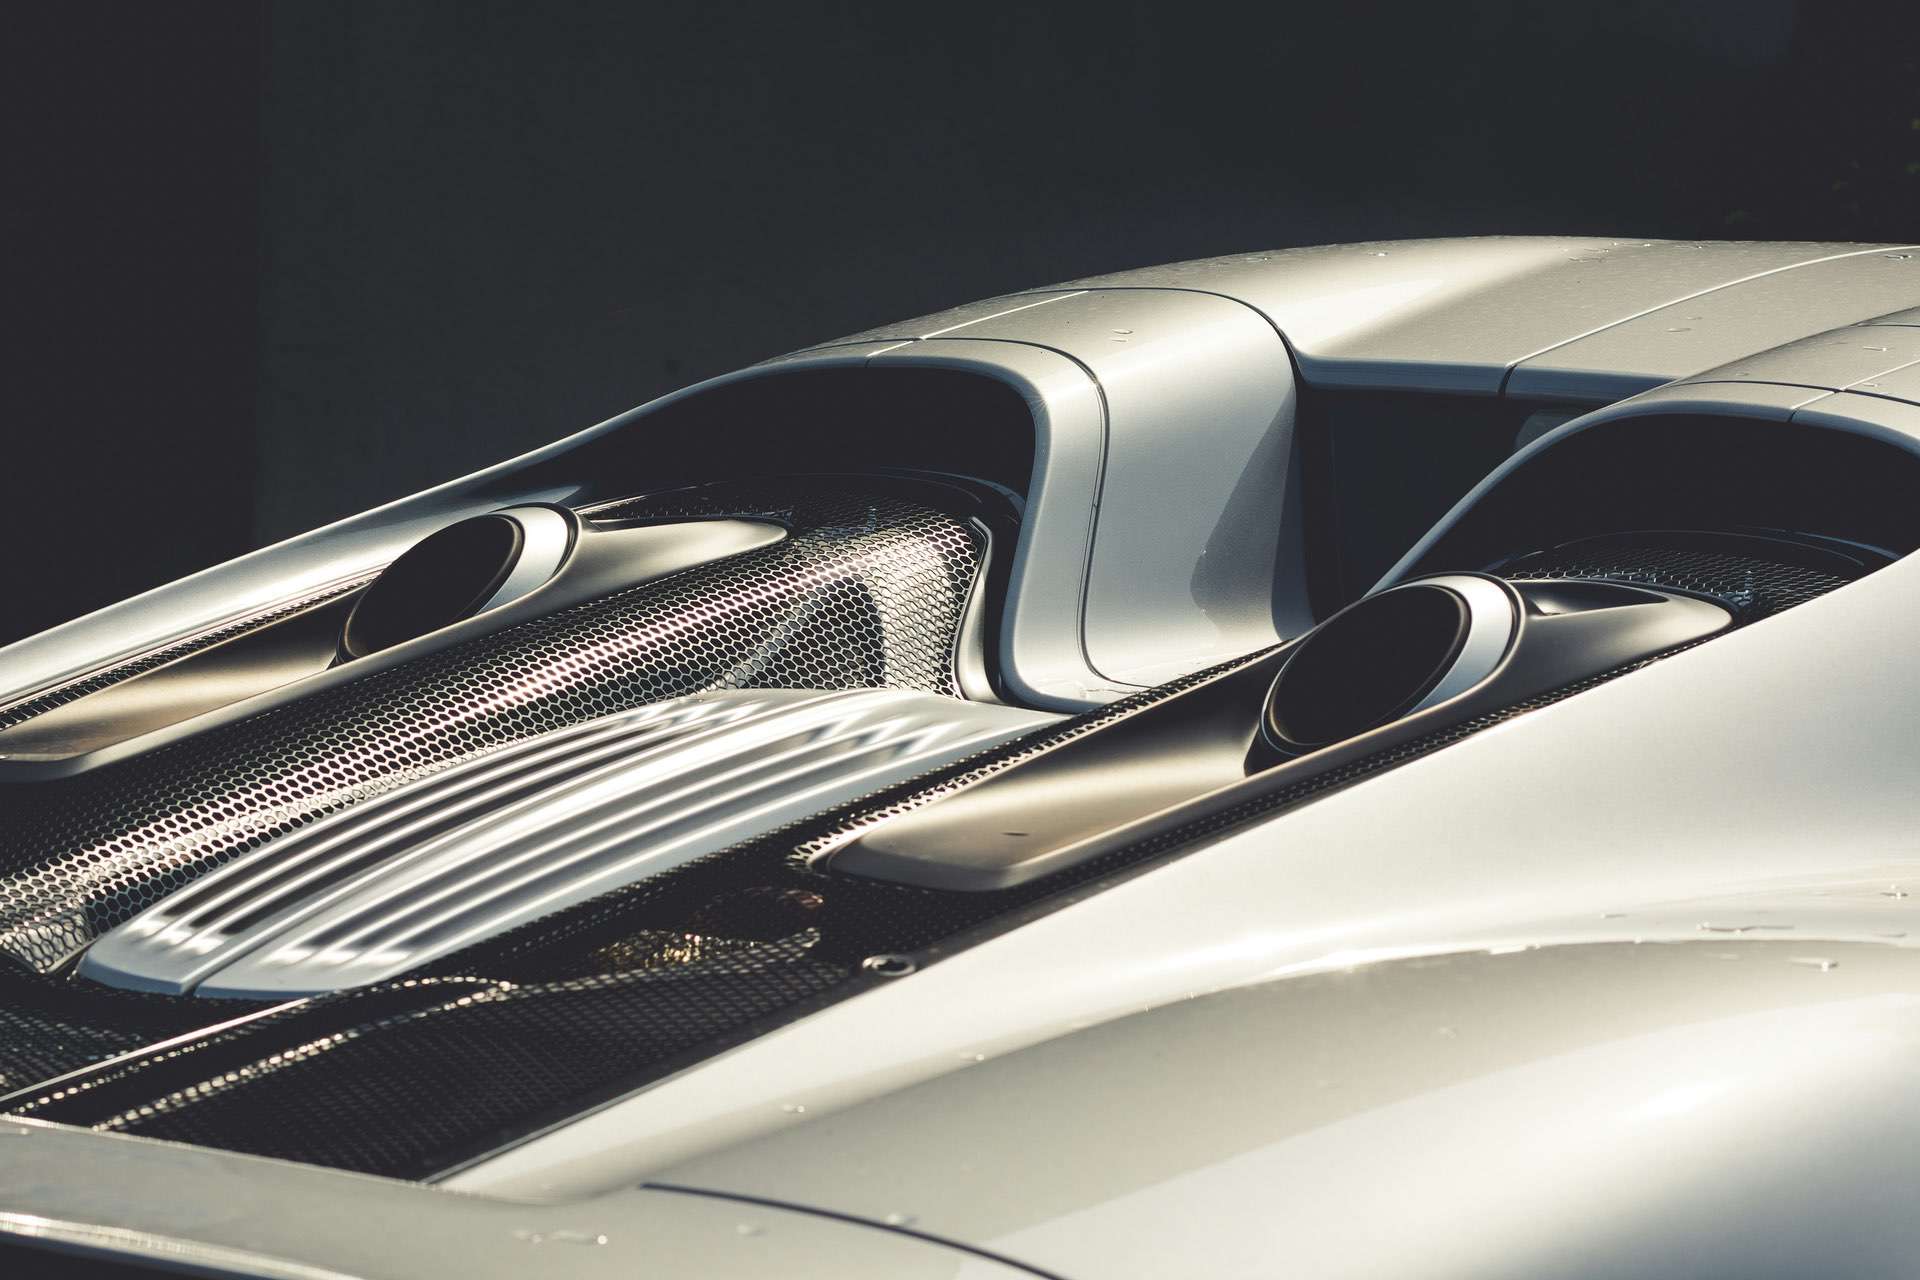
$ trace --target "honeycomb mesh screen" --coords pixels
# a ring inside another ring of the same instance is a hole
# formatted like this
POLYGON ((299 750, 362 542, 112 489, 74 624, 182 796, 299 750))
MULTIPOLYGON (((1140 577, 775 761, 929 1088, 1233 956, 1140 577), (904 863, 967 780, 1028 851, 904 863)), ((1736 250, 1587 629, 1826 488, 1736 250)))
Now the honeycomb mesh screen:
POLYGON ((28 695, 0 707, 0 729, 4 729, 149 670, 153 670, 316 605, 345 596, 370 582, 374 575, 368 574, 338 582, 243 618, 228 622, 140 655, 28 695))
POLYGON ((1253 655, 1053 725, 886 790, 547 917, 381 986, 338 993, 235 1027, 133 1055, 17 1098, 11 1110, 52 1120, 404 1177, 430 1176, 758 1034, 768 1027, 886 980, 866 962, 877 956, 941 954, 1085 891, 1092 882, 1128 875, 1225 830, 1281 812, 1652 662, 1647 659, 1265 791, 1035 884, 991 893, 948 893, 818 872, 808 867, 806 852, 891 815, 928 804, 956 788, 1265 655, 1253 655))
POLYGON ((1713 597, 1727 605, 1741 621, 1753 621, 1815 598, 1850 579, 1831 570, 1779 562, 1717 548, 1684 545, 1650 546, 1641 537, 1621 537, 1590 540, 1516 558, 1495 571, 1512 580, 1587 578, 1637 583, 1713 597))
POLYGON ((61 965, 98 934, 205 870, 296 826, 491 747, 656 700, 708 689, 905 687, 953 694, 955 635, 983 553, 967 521, 890 494, 787 482, 778 489, 736 484, 625 502, 593 511, 595 521, 738 515, 776 517, 793 530, 783 543, 689 570, 476 639, 138 757, 68 779, 0 789, 0 954, 43 973, 61 965))

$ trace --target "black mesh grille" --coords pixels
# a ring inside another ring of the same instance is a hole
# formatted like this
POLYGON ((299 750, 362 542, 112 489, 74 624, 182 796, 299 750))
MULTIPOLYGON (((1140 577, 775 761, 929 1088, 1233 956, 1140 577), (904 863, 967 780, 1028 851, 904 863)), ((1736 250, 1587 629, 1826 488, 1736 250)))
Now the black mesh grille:
POLYGON ((50 981, 36 974, 0 967, 0 1095, 48 1080, 76 1068, 148 1046, 208 1025, 210 1021, 241 1016, 256 1006, 239 1001, 210 1015, 209 1008, 174 998, 50 981))
POLYGON ((1036 885, 990 894, 952 894, 810 872, 803 855, 825 840, 937 798, 969 780, 1258 657, 1244 659, 1050 727, 860 801, 595 899, 449 958, 402 982, 320 998, 299 1009, 110 1068, 14 1108, 44 1118, 399 1176, 426 1176, 538 1125, 565 1116, 881 979, 862 972, 862 958, 883 953, 941 954, 1101 880, 1125 875, 1242 824, 1273 815, 1642 666, 1644 661, 1364 757, 1331 772, 1266 792, 1036 885))
POLYGON ((964 520, 894 497, 830 488, 796 489, 789 481, 780 492, 732 486, 627 502, 596 511, 596 520, 731 514, 769 515, 791 523, 794 535, 781 544, 679 574, 484 637, 128 761, 62 782, 10 787, 0 794, 0 951, 44 972, 57 967, 93 937, 196 875, 292 827, 500 744, 665 698, 712 688, 782 687, 817 688, 903 687, 955 693, 953 645, 982 550, 964 520))
POLYGON ((108 1072, 70 1096, 95 1116, 94 1128, 200 1141, 236 1125, 249 1132, 249 1148, 287 1153, 327 1152, 325 1163, 356 1169, 422 1172, 421 1154, 454 1150, 525 1118, 529 1107, 589 1091, 639 1064, 663 1061, 767 1014, 818 995, 846 978, 844 969, 812 957, 805 934, 669 967, 648 967, 538 983, 444 979, 414 980, 371 990, 348 1004, 264 1024, 252 1034, 208 1043, 128 1073, 108 1072), (387 1117, 402 1118, 403 1136, 385 1132, 387 1117), (258 1056, 263 1038, 277 1044, 272 1056, 258 1056), (348 1078, 359 1082, 348 1098, 340 1087, 348 1078))
POLYGON ((1725 603, 1741 621, 1753 621, 1817 597, 1850 580, 1836 573, 1719 550, 1684 546, 1650 546, 1638 538, 1624 537, 1616 539, 1596 539, 1519 558, 1494 571, 1513 580, 1595 578, 1649 585, 1713 597, 1725 603))

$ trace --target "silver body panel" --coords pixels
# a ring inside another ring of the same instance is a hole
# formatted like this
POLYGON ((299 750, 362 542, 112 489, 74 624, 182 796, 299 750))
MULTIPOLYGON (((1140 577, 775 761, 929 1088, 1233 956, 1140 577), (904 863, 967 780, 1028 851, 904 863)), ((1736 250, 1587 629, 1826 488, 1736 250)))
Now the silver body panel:
POLYGON ((1297 521, 1285 512, 1295 393, 1284 345, 1260 316, 1228 300, 1185 292, 1096 291, 983 319, 876 359, 882 365, 954 339, 1045 346, 1073 358, 1096 382, 1107 414, 1103 472, 1083 601, 1082 642, 1089 667, 1114 683, 1143 688, 1303 631, 1311 621, 1296 573, 1276 572, 1300 554, 1297 521), (1204 399, 1190 394, 1196 385, 1208 388, 1204 399))
MULTIPOLYGON (((904 1234, 915 1230, 1058 1276, 1808 1274, 1909 1274, 1915 1256, 1920 1022, 1920 747, 1911 726, 1919 696, 1920 566, 1911 557, 1826 596, 1253 825, 716 1055, 422 1187, 128 1139, 1 1123, 0 1178, 0 1233, 128 1232, 100 1247, 229 1249, 340 1274, 551 1273, 868 1276, 1018 1274, 1009 1263, 904 1234)), ((1550 403, 1576 416, 1537 433, 1380 580, 1391 585, 1501 476, 1572 435, 1638 416, 1707 414, 1803 424, 1920 450, 1920 259, 1904 246, 1511 238, 1322 247, 1175 264, 997 298, 784 356, 621 416, 540 452, 221 567, 0 651, 0 686, 21 693, 378 565, 448 519, 518 502, 567 500, 533 468, 713 385, 809 369, 963 368, 1013 386, 1034 413, 1037 456, 998 646, 1008 692, 1036 708, 1084 708, 1295 632, 1305 623, 1293 416, 1304 390, 1419 390, 1550 403)), ((485 819, 479 854, 520 847, 510 822, 485 819)), ((593 813, 627 820, 617 787, 593 813)))
MULTIPOLYGON (((1077 281, 1071 287, 1145 287, 1193 289, 1238 298, 1267 316, 1289 340, 1304 379, 1313 385, 1492 394, 1531 380, 1530 394, 1593 399, 1549 354, 1622 327, 1637 335, 1639 318, 1720 290, 1837 256, 1878 254, 1879 247, 1840 244, 1671 242, 1593 238, 1488 237, 1311 247, 1196 261, 1077 281)), ((1667 344, 1638 336, 1618 347, 1619 363, 1606 368, 1636 391, 1715 363, 1715 358, 1666 373, 1667 344)), ((1786 288, 1805 290, 1812 283, 1789 278, 1786 288)), ((1798 323, 1786 315, 1770 323, 1798 323)))
POLYGON ((1910 1084, 1920 1064, 1920 954, 1877 944, 1781 941, 1751 914, 1729 919, 1755 933, 1667 944, 1619 942, 1428 956, 1339 969, 1173 1002, 997 1057, 774 1136, 660 1172, 660 1183, 789 1196, 873 1220, 895 1214, 1060 1274, 1108 1279, 1427 1276, 1820 1275, 1838 1258, 1849 1275, 1898 1275, 1920 1248, 1920 1223, 1895 1206, 1911 1185, 1920 1111, 1910 1084))
POLYGON ((1736 360, 1744 355, 1903 308, 1920 288, 1920 258, 1909 246, 1866 248, 1751 279, 1666 306, 1525 361, 1514 371, 1508 394, 1591 400, 1613 399, 1736 360))
POLYGON ((803 1280, 838 1280, 851 1276, 916 1280, 1018 1280, 1035 1272, 931 1239, 904 1224, 858 1223, 799 1209, 637 1187, 563 1208, 440 1192, 417 1185, 135 1138, 0 1119, 0 1242, 28 1241, 94 1257, 160 1264, 200 1275, 261 1277, 265 1280, 415 1280, 436 1275, 506 1280, 646 1280, 655 1276, 735 1280, 773 1275, 803 1280))

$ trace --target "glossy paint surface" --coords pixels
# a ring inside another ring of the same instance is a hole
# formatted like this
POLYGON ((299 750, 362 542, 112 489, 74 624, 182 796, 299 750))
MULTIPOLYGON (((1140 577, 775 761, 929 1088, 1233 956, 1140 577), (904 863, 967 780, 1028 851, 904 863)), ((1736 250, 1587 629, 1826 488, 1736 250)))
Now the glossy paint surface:
POLYGON ((1795 926, 1741 917, 1714 926, 1750 930, 1680 943, 1606 943, 1442 955, 1364 965, 1174 1002, 995 1058, 782 1134, 660 1172, 658 1182, 764 1195, 806 1194, 812 1203, 870 1218, 909 1214, 929 1229, 1070 1275, 1095 1277, 1484 1276, 1815 1273, 1842 1257, 1850 1274, 1891 1274, 1920 1246, 1920 1224, 1898 1207, 1914 1187, 1920 1108, 1910 1084, 1920 1065, 1920 952, 1883 945, 1778 940, 1795 926))
MULTIPOLYGON (((299 1280, 418 1280, 422 1277, 551 1277, 555 1280, 742 1280, 774 1276, 811 1280, 1008 1280, 1040 1274, 917 1234, 907 1224, 861 1223, 782 1207, 652 1189, 626 1189, 588 1203, 556 1208, 442 1193, 416 1185, 141 1139, 0 1119, 0 1242, 34 1242, 111 1259, 156 1263, 192 1274, 299 1280)), ((57 1274, 61 1259, 48 1256, 42 1274, 57 1274)))

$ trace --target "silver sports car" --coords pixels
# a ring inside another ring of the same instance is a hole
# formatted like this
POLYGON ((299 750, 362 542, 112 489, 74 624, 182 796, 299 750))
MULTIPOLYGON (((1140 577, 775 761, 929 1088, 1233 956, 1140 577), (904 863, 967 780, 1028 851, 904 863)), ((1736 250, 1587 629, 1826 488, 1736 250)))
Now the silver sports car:
POLYGON ((1495 238, 1292 248, 1035 288, 822 344, 683 390, 523 457, 249 555, 0 650, 0 1264, 259 1277, 1137 1278, 1902 1275, 1920 1269, 1920 565, 1920 246, 1495 238))

